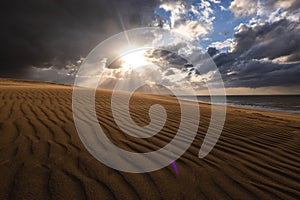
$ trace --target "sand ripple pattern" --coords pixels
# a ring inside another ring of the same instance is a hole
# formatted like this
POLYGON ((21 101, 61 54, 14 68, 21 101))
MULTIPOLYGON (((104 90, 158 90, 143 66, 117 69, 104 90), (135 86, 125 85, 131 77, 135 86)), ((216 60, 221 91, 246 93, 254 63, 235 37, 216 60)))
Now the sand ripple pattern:
MULTIPOLYGON (((0 186, 0 199, 176 199, 300 199, 300 117, 296 116, 233 108, 228 108, 227 119, 221 136, 217 144, 210 154, 202 160, 198 159, 198 153, 210 121, 210 106, 201 104, 201 120, 197 135, 193 143, 183 156, 175 162, 180 174, 176 174, 171 165, 167 167, 151 173, 135 174, 121 172, 107 167, 92 157, 84 147, 77 134, 73 123, 71 106, 72 88, 67 86, 5 80, 0 80, 0 186)), ((97 114, 101 115, 100 123, 108 138, 115 144, 126 150, 134 152, 149 152, 160 148, 168 143, 174 136, 178 127, 180 112, 176 98, 137 94, 133 96, 130 108, 132 119, 138 124, 147 125, 147 118, 139 116, 146 113, 153 103, 158 102, 167 109, 167 120, 165 125, 158 135, 147 139, 137 138, 125 134, 118 129, 112 118, 110 100, 112 93, 108 91, 98 91, 96 97, 97 114)))

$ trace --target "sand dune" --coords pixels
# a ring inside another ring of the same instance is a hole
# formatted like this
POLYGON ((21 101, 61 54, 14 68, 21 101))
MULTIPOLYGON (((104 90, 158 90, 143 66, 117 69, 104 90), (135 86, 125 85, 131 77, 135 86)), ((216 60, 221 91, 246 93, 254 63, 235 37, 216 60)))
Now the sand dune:
MULTIPOLYGON (((72 88, 68 86, 40 83, 25 82, 1 79, 0 87, 0 199, 131 199, 300 199, 300 116, 236 108, 228 108, 226 122, 221 136, 217 144, 211 153, 203 159, 198 159, 198 153, 209 124, 210 116, 210 105, 201 104, 201 117, 200 124, 196 138, 188 150, 176 163, 179 172, 177 175, 171 165, 155 172, 140 174, 135 174, 120 172, 110 168, 98 161, 90 155, 81 142, 75 128, 72 115, 72 88)), ((159 134, 148 139, 139 139, 122 133, 112 119, 110 104, 111 92, 102 90, 97 93, 96 108, 102 128, 113 143, 129 151, 138 152, 147 152, 156 150, 165 145, 173 138, 179 125, 180 113, 177 100, 171 97, 137 94, 131 100, 130 113, 134 121, 140 125, 145 125, 150 122, 147 116, 149 107, 154 103, 159 103, 166 107, 168 118, 166 124, 159 134)))

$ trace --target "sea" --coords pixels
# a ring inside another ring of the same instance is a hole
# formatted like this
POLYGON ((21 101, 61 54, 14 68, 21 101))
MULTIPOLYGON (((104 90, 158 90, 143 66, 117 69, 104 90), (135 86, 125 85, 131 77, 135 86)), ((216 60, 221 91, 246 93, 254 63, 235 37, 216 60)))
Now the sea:
MULTIPOLYGON (((226 97, 226 103, 229 107, 230 106, 255 109, 259 110, 263 110, 276 112, 280 112, 296 114, 300 114, 300 95, 229 95, 227 96, 226 97)), ((207 103, 211 103, 211 99, 210 96, 197 96, 198 101, 201 102, 207 103)), ((218 104, 222 104, 218 101, 218 96, 214 96, 217 98, 214 98, 214 103, 218 104)), ((180 97, 186 100, 190 100, 192 99, 188 96, 187 96, 180 97)), ((219 99, 221 99, 220 96, 219 99)))

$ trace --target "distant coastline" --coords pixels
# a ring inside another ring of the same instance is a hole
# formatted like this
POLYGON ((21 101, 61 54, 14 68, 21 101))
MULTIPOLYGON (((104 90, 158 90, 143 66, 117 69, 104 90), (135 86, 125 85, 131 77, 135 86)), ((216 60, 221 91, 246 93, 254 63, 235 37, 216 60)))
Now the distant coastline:
MULTIPOLYGON (((300 114, 300 95, 292 94, 288 95, 284 95, 278 94, 280 95, 230 95, 226 96, 227 100, 226 106, 230 106, 242 108, 246 108, 258 110, 263 110, 267 111, 278 112, 294 114, 300 114)), ((197 96, 198 101, 204 103, 211 103, 211 99, 210 96, 202 95, 201 96, 197 96)), ((186 100, 190 100, 192 99, 188 96, 181 96, 179 97, 186 100)), ((214 102, 216 104, 220 104, 222 103, 218 103, 218 97, 220 96, 213 96, 215 97, 214 102)))

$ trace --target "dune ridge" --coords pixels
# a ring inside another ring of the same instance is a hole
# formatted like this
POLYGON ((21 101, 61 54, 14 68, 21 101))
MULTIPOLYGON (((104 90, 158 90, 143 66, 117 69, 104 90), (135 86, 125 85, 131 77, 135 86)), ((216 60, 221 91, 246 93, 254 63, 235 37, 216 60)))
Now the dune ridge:
MULTIPOLYGON (((0 159, 0 199, 300 199, 300 116, 239 108, 228 107, 225 125, 221 136, 217 144, 209 155, 203 159, 198 159, 198 153, 209 124, 210 116, 210 106, 206 104, 199 104, 201 111, 201 118, 197 135, 193 143, 184 155, 175 162, 180 173, 175 172, 171 165, 155 172, 140 174, 135 174, 120 172, 110 168, 101 163, 91 156, 80 141, 73 122, 72 109, 72 87, 68 86, 0 79, 0 159)), ((113 120, 110 105, 111 91, 99 90, 96 96, 96 106, 101 126, 109 138, 117 145, 129 151, 138 152, 147 152, 157 150, 171 141, 179 126, 180 112, 177 100, 171 97, 165 97, 153 95, 135 94, 131 100, 130 113, 134 121, 141 126, 149 123, 148 110, 153 103, 158 103, 166 107, 168 119, 164 127, 157 136, 146 139, 140 139, 127 135, 120 131, 113 120)))

